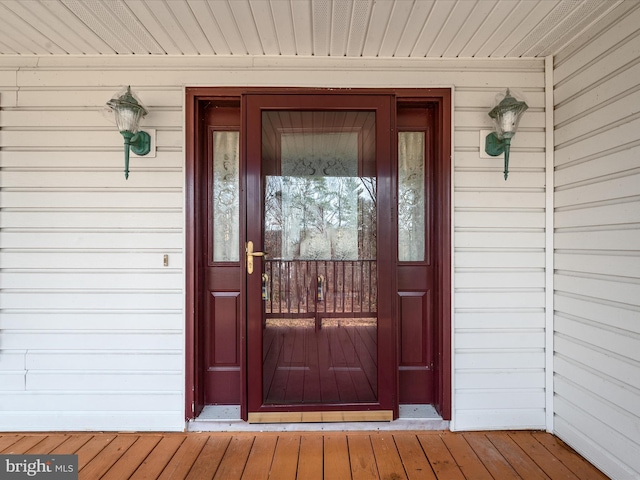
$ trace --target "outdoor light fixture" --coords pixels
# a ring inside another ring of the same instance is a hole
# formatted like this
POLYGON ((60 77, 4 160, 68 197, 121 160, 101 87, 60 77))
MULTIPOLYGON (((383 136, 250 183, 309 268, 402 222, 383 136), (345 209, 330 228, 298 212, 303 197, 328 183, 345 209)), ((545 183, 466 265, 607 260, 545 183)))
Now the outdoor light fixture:
POLYGON ((501 101, 487 114, 494 120, 494 132, 487 135, 485 143, 485 150, 488 155, 496 156, 505 153, 504 174, 505 181, 508 176, 509 155, 511 140, 515 135, 522 114, 528 109, 528 105, 524 101, 520 101, 510 95, 510 91, 508 88, 503 96, 501 93, 497 98, 502 97, 501 101))
POLYGON ((146 132, 139 130, 139 126, 140 120, 146 116, 148 112, 131 91, 130 85, 124 93, 111 99, 106 105, 115 118, 116 125, 124 139, 125 167, 125 179, 128 179, 129 173, 129 157, 131 149, 137 155, 145 156, 150 152, 151 142, 150 135, 146 132))

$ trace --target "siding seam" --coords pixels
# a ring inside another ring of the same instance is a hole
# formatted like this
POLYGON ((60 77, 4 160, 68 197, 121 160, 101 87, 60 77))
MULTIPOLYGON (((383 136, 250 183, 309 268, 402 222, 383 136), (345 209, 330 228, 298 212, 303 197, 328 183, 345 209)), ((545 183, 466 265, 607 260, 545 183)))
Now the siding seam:
MULTIPOLYGON (((593 365, 589 365, 556 352, 556 357, 563 360, 572 365, 581 368, 591 374, 600 377, 603 381, 612 383, 619 387, 629 391, 640 397, 640 389, 629 383, 619 379, 607 373, 597 369, 597 366, 593 365)), ((576 338, 562 334, 559 336, 566 341, 583 347, 588 349, 592 349, 591 345, 576 338)), ((618 361, 626 363, 629 359, 625 357, 616 354, 616 353, 601 349, 594 349, 599 353, 603 355, 610 355, 617 359, 618 361)), ((556 372, 556 376, 562 376, 561 373, 556 372)), ((594 390, 593 393, 598 394, 594 390)))
MULTIPOLYGON (((631 196, 621 197, 613 199, 582 203, 578 204, 565 206, 561 207, 556 207, 555 212, 558 213, 566 212, 577 211, 600 207, 607 206, 623 205, 627 203, 634 203, 640 201, 640 195, 633 195, 631 196)), ((561 229, 564 227, 559 227, 556 229, 561 229)))
MULTIPOLYGON (((606 51, 593 58, 572 73, 555 84, 556 88, 562 87, 566 83, 583 74, 587 70, 605 58, 613 55, 615 51, 629 43, 637 37, 640 36, 640 30, 637 30, 609 47, 606 51)), ((562 106, 571 99, 578 96, 591 89, 596 84, 592 84, 592 87, 582 90, 578 93, 566 99, 562 102, 556 105, 557 108, 562 106)), ((617 76, 612 74, 608 75, 598 82, 599 85, 603 80, 612 76, 617 76)), ((638 63, 637 61, 633 61, 626 64, 632 66, 638 63)), ((627 68, 624 66, 616 70, 618 73, 627 68)), ((556 69, 559 67, 557 64, 556 69)))
MULTIPOLYGON (((598 323, 588 319, 560 311, 555 311, 555 317, 575 322, 584 326, 588 326, 598 330, 623 337, 626 339, 631 338, 631 339, 640 340, 640 333, 607 324, 598 323)), ((612 353, 617 353, 607 349, 601 348, 595 345, 591 346, 595 349, 593 350, 608 351, 612 353)), ((556 334, 561 333, 567 337, 572 337, 572 335, 568 333, 563 333, 561 329, 556 329, 556 334)), ((626 358, 636 363, 640 366, 640 362, 635 361, 627 356, 621 355, 620 358, 626 358)))
POLYGON ((599 151, 595 153, 566 162, 555 166, 555 170, 558 171, 574 166, 589 162, 590 161, 597 160, 610 155, 640 146, 640 140, 633 141, 622 144, 615 147, 599 151))
POLYGON ((625 124, 630 123, 640 118, 640 112, 620 119, 616 121, 595 129, 587 131, 583 134, 572 139, 558 144, 556 144, 556 149, 561 150, 575 144, 579 143, 592 137, 598 135, 609 132, 610 131, 625 124))
POLYGON ((572 183, 567 183, 563 185, 556 188, 556 191, 559 192, 581 187, 585 186, 594 185, 608 181, 623 178, 627 178, 631 175, 640 174, 640 167, 603 175, 594 176, 590 179, 572 183))
POLYGON ((627 97, 640 90, 640 85, 637 85, 626 90, 596 105, 570 117, 566 120, 555 125, 556 130, 560 129, 585 117, 593 113, 595 113, 599 110, 627 97))
MULTIPOLYGON (((600 403, 621 415, 626 417, 630 417, 628 421, 631 421, 631 417, 636 417, 633 413, 619 407, 613 403, 589 390, 588 390, 564 377, 559 376, 567 385, 580 392, 584 396, 593 398, 595 401, 600 403)), ((591 417, 600 421, 598 417, 593 412, 582 407, 576 403, 569 400, 567 396, 557 394, 557 396, 564 399, 568 403, 569 403, 591 417)), ((638 442, 627 434, 620 431, 611 429, 618 435, 619 435, 628 441, 633 444, 638 445, 638 442)))
MULTIPOLYGON (((586 295, 581 295, 573 293, 562 291, 556 291, 556 296, 561 297, 573 298, 574 299, 603 305, 621 309, 640 312, 640 306, 637 306, 625 303, 609 300, 607 299, 594 297, 586 295)), ((562 313, 561 311, 557 311, 556 314, 562 313)), ((631 256, 637 256, 637 253, 631 256)))
POLYGON ((599 225, 587 226, 589 225, 566 227, 558 227, 555 229, 557 234, 586 232, 607 232, 635 230, 640 229, 640 223, 623 223, 609 224, 603 223, 599 225))

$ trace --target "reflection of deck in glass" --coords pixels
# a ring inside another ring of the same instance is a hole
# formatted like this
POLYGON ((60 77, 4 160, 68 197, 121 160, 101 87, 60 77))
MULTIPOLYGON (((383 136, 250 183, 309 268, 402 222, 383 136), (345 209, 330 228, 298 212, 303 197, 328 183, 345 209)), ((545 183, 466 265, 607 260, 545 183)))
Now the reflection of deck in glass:
POLYGON ((263 335, 264 344, 263 357, 264 404, 366 403, 377 401, 377 322, 375 318, 340 318, 322 319, 321 328, 315 329, 315 320, 290 318, 273 318, 267 320, 263 335))
POLYGON ((336 261, 332 260, 266 260, 265 265, 268 295, 264 303, 263 360, 264 404, 364 403, 377 401, 377 265, 375 260, 336 261))

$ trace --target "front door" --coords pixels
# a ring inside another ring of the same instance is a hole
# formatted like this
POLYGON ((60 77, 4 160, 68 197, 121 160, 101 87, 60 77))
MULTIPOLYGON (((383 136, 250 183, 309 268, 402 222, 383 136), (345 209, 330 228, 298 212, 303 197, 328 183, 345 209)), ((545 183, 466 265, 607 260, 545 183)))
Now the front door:
POLYGON ((432 404, 446 420, 450 414, 450 278, 451 270, 450 247, 450 91, 414 89, 342 90, 258 88, 187 88, 186 239, 186 418, 196 418, 206 406, 227 406, 249 421, 387 420, 398 415, 401 404, 432 404))
POLYGON ((394 338, 392 324, 392 305, 394 290, 394 258, 391 193, 391 95, 262 95, 246 95, 247 228, 246 232, 247 306, 248 418, 251 422, 357 420, 391 420, 396 403, 394 338))

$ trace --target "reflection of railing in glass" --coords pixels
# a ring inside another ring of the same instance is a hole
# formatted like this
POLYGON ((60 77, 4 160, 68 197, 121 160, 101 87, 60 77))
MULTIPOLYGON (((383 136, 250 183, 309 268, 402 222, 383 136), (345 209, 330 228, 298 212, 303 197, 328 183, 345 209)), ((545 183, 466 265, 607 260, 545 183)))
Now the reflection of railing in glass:
POLYGON ((320 324, 320 318, 356 318, 375 317, 377 309, 377 262, 373 260, 350 260, 346 261, 324 260, 268 260, 264 261, 266 275, 268 279, 265 307, 266 318, 316 318, 318 328, 320 324), (322 278, 324 283, 322 300, 318 295, 318 278, 322 278))

